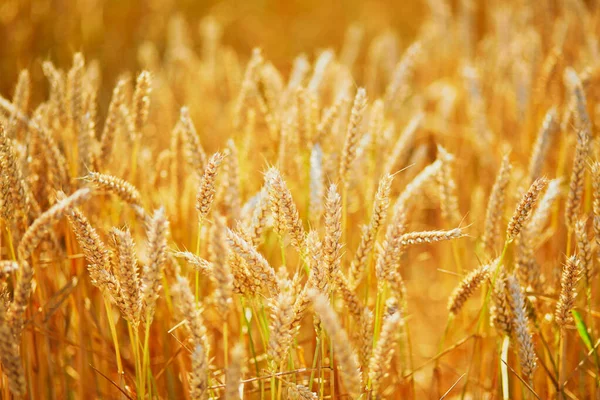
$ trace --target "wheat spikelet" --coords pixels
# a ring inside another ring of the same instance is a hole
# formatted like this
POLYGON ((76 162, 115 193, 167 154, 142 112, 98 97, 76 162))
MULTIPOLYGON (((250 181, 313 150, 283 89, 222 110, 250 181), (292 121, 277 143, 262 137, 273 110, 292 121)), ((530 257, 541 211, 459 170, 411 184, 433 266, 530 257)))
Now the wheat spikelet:
POLYGON ((233 126, 236 130, 241 127, 242 119, 242 111, 250 94, 255 88, 255 82, 257 78, 257 71, 264 61, 260 49, 256 48, 253 51, 252 56, 245 71, 238 97, 235 103, 233 113, 233 126))
POLYGON ((196 198, 196 209, 198 213, 199 221, 203 221, 208 218, 215 196, 216 190, 215 188, 218 169, 224 159, 224 155, 218 152, 212 155, 207 164, 200 183, 196 198))
POLYGON ((142 207, 141 195, 137 189, 130 183, 124 180, 111 175, 103 174, 96 172, 91 172, 86 176, 86 180, 94 184, 98 188, 106 191, 115 195, 125 202, 133 206, 142 207))
POLYGON ((396 343, 398 339, 402 321, 401 314, 397 311, 385 317, 380 335, 369 363, 369 376, 374 394, 378 393, 382 379, 389 371, 390 366, 396 343))
POLYGON ((190 116, 188 107, 182 107, 180 113, 180 122, 183 129, 185 148, 185 153, 186 161, 193 171, 197 174, 204 170, 206 162, 206 155, 199 138, 198 134, 190 116))
POLYGON ((261 242, 262 234, 267 223, 268 214, 270 203, 268 196, 268 189, 266 185, 261 188, 261 189, 257 196, 256 203, 252 212, 251 220, 248 227, 245 230, 251 244, 253 244, 256 248, 261 242))
POLYGON ((420 42, 414 42, 406 49, 400 61, 397 65, 385 93, 385 102, 388 109, 393 109, 396 104, 404 100, 405 93, 416 64, 418 58, 422 52, 422 46, 420 42))
POLYGON ((577 142, 571 175, 569 188, 570 188, 565 208, 565 221, 569 229, 573 229, 583 201, 583 197, 585 174, 585 159, 587 156, 589 149, 589 133, 584 130, 578 131, 577 142))
POLYGON ((283 291, 275 298, 270 301, 271 315, 271 322, 269 326, 270 333, 269 338, 269 344, 268 353, 276 369, 284 359, 293 339, 291 327, 294 317, 294 301, 292 295, 287 292, 283 291))
POLYGON ((585 136, 589 137, 590 134, 591 124, 587 109, 587 101, 581 79, 578 75, 572 68, 569 67, 564 70, 564 79, 571 90, 573 95, 573 100, 575 104, 577 127, 578 130, 583 132, 585 136))
POLYGON ((107 165, 110 159, 111 153, 113 149, 113 144, 117 129, 118 129, 119 115, 119 109, 125 102, 125 86, 128 84, 126 80, 120 79, 113 90, 112 95, 100 140, 100 154, 99 159, 102 165, 107 165))
POLYGON ((585 171, 585 159, 589 153, 590 131, 590 122, 587 110, 587 104, 581 81, 575 72, 570 68, 565 71, 565 79, 568 80, 572 88, 577 111, 578 122, 577 131, 577 142, 570 180, 570 188, 565 209, 565 221, 567 226, 570 230, 574 229, 576 221, 583 198, 585 171))
POLYGON ((188 329, 191 335, 191 341, 196 345, 201 344, 207 357, 208 355, 209 348, 208 345, 208 340, 206 336, 206 329, 202 315, 202 308, 198 307, 191 290, 189 282, 186 278, 179 276, 177 278, 177 282, 172 286, 171 291, 175 303, 182 317, 186 319, 188 329))
POLYGON ((82 129, 84 105, 84 81, 84 73, 85 63, 83 55, 80 52, 73 55, 73 64, 71 69, 69 70, 67 78, 67 95, 69 108, 68 109, 68 115, 70 123, 77 138, 81 133, 82 129))
POLYGON ((2 197, 2 206, 1 210, 2 218, 9 223, 14 224, 21 223, 21 230, 26 224, 27 216, 29 213, 29 201, 27 197, 28 190, 15 156, 14 151, 1 122, 0 125, 0 166, 2 170, 2 178, 0 181, 0 189, 2 197))
POLYGON ((501 270, 496 278, 491 294, 492 303, 491 312, 491 321, 493 325, 499 333, 510 337, 512 330, 512 325, 513 317, 507 290, 506 274, 502 265, 500 266, 501 270))
POLYGON ((237 343, 233 348, 231 352, 231 364, 227 367, 226 376, 225 399, 230 400, 241 400, 240 392, 243 392, 243 385, 241 389, 240 387, 242 384, 242 372, 246 357, 246 352, 243 343, 237 343))
POLYGON ((200 345, 196 345, 192 355, 192 371, 188 374, 188 379, 190 387, 190 398, 194 400, 203 400, 207 399, 208 385, 208 362, 205 349, 200 345))
POLYGON ((336 289, 341 296, 347 309, 352 317, 356 320, 360 319, 364 309, 364 306, 356 293, 351 290, 345 278, 342 273, 338 271, 334 278, 335 278, 335 285, 336 289))
POLYGON ((135 326, 139 324, 141 304, 140 287, 140 280, 136 255, 135 244, 128 228, 123 230, 114 228, 110 230, 111 240, 111 244, 114 255, 113 272, 120 286, 120 299, 122 303, 122 312, 125 318, 135 326))
POLYGON ((90 198, 92 193, 91 189, 85 188, 77 191, 68 197, 61 200, 45 212, 40 215, 29 227, 23 236, 19 244, 17 252, 20 260, 25 260, 30 257, 32 253, 46 235, 50 232, 52 225, 76 207, 90 198))
POLYGON ((580 269, 588 284, 591 280, 593 275, 592 250, 586 227, 588 221, 582 219, 577 222, 575 228, 575 232, 577 243, 577 258, 579 262, 580 269))
POLYGON ((99 236, 83 213, 78 208, 74 208, 67 213, 67 217, 79 244, 88 263, 88 269, 92 283, 107 293, 121 306, 121 302, 119 283, 110 270, 110 257, 109 250, 99 236))
POLYGON ((440 241, 450 240, 462 237, 464 234, 462 228, 456 228, 446 231, 439 230, 418 232, 412 232, 404 234, 399 238, 399 244, 403 247, 405 247, 417 244, 428 243, 432 243, 440 241))
POLYGON ((472 123, 472 128, 475 137, 473 139, 477 148, 482 149, 491 146, 492 136, 485 110, 487 105, 482 90, 482 86, 481 77, 477 69, 471 65, 467 65, 462 72, 465 79, 467 88, 466 89, 470 100, 469 105, 468 113, 472 123))
POLYGON ((2 321, 10 326, 12 335, 18 343, 19 339, 20 339, 25 319, 25 312, 29 302, 32 289, 32 283, 34 271, 31 265, 25 260, 19 262, 20 268, 20 275, 13 293, 13 300, 9 307, 9 309, 5 319, 3 315, 2 321))
POLYGON ((337 186, 333 183, 329 188, 326 196, 325 213, 325 236, 323 242, 322 253, 324 267, 330 280, 334 274, 340 267, 342 246, 341 242, 342 232, 342 209, 341 198, 337 191, 337 186))
POLYGON ((556 306, 555 318, 559 326, 563 327, 568 323, 572 321, 571 310, 573 309, 576 295, 576 287, 581 275, 581 263, 579 259, 574 256, 570 256, 567 260, 566 264, 564 266, 561 281, 561 288, 559 300, 556 306))
MULTIPOLYGON (((596 245, 597 249, 600 249, 600 162, 597 161, 593 162, 591 167, 592 177, 593 199, 593 222, 594 238, 596 245)), ((597 255, 598 258, 598 252, 597 255)))
POLYGON ((61 151, 56 141, 47 127, 43 123, 39 124, 34 124, 30 123, 29 128, 33 135, 37 137, 43 145, 42 148, 47 159, 48 175, 50 181, 49 184, 53 188, 66 190, 70 187, 69 174, 65 157, 61 151))
POLYGON ((507 154, 503 158, 502 163, 495 180, 489 199, 486 211, 485 226, 482 241, 483 247, 487 254, 492 254, 497 247, 497 239, 500 238, 502 218, 504 214, 504 207, 507 193, 506 193, 510 177, 512 167, 507 154))
POLYGON ((325 188, 323 172, 323 152, 319 144, 315 144, 312 149, 310 160, 310 186, 309 193, 310 191, 309 211, 310 219, 313 225, 317 226, 323 213, 324 206, 323 201, 325 192, 325 188))
POLYGON ((458 314, 467 300, 471 297, 473 293, 489 276, 491 266, 496 264, 493 261, 492 263, 478 267, 465 276, 459 285, 453 291, 449 299, 447 308, 451 314, 458 314))
POLYGON ((367 102, 366 92, 364 88, 358 88, 353 104, 341 157, 339 171, 339 176, 340 186, 345 189, 349 186, 348 173, 356 157, 356 152, 360 136, 360 127, 367 102))
POLYGON ((296 384, 292 383, 287 383, 286 395, 288 400, 318 400, 318 395, 310 390, 309 388, 303 385, 296 384))
POLYGON ((225 320, 232 302, 233 277, 229 268, 228 259, 228 252, 226 234, 226 227, 224 218, 219 215, 215 215, 211 228, 209 250, 210 259, 212 264, 212 275, 216 283, 215 299, 221 315, 225 320))
POLYGON ((331 131, 333 126, 339 115, 340 109, 344 103, 348 101, 347 98, 342 96, 338 98, 332 106, 328 108, 322 113, 322 117, 317 125, 317 135, 315 139, 316 142, 322 142, 325 138, 331 131))
POLYGON ((258 287, 264 284, 273 296, 279 292, 277 281, 274 270, 268 263, 266 259, 251 245, 238 234, 227 228, 227 237, 231 250, 244 259, 248 267, 249 272, 258 287))
POLYGON ((316 92, 321 84, 325 75, 326 70, 331 63, 335 56, 332 50, 326 50, 321 52, 315 63, 313 74, 307 86, 310 91, 316 92))
POLYGON ((386 218, 390 202, 389 198, 393 176, 387 173, 379 182, 378 189, 376 193, 371 218, 368 226, 363 229, 360 243, 350 266, 349 275, 349 283, 352 288, 356 288, 362 278, 368 259, 372 252, 377 235, 386 218))
POLYGON ((239 175, 239 158, 237 148, 234 142, 230 139, 227 143, 226 158, 224 166, 224 174, 227 178, 226 191, 224 198, 224 202, 227 207, 227 216, 232 221, 240 220, 241 206, 239 175))
POLYGON ((196 346, 201 345, 207 359, 209 351, 208 340, 206 336, 206 329, 202 315, 202 308, 198 306, 191 291, 189 282, 185 277, 178 276, 176 282, 171 288, 171 290, 174 302, 182 317, 186 319, 187 323, 187 327, 191 335, 191 341, 196 346))
POLYGON ((201 272, 207 276, 211 276, 213 267, 211 263, 203 258, 192 253, 187 251, 181 251, 179 252, 175 252, 174 255, 177 258, 181 258, 191 265, 197 270, 201 272))
POLYGON ((400 240, 407 228, 407 215, 402 208, 395 210, 395 214, 387 227, 384 240, 381 245, 381 249, 376 260, 376 274, 379 287, 385 282, 389 282, 393 280, 395 271, 397 267, 402 250, 400 240))
POLYGON ((413 179, 404 189, 398 198, 394 206, 394 209, 401 208, 407 209, 412 201, 417 198, 419 194, 421 194, 425 187, 431 180, 437 176, 442 166, 441 160, 437 160, 426 167, 417 175, 413 179))
POLYGON ((26 393, 27 385, 19 351, 18 339, 13 336, 13 332, 6 318, 6 311, 4 303, 0 301, 0 359, 2 366, 2 371, 8 382, 8 387, 15 397, 21 397, 26 393))
POLYGON ((444 219, 451 225, 457 225, 460 221, 461 218, 458 203, 458 199, 456 185, 454 178, 454 174, 455 156, 441 146, 438 146, 438 159, 441 159, 442 164, 437 176, 439 187, 441 212, 444 219))
POLYGON ((331 307, 327 298, 323 295, 315 292, 311 292, 315 311, 320 318, 323 325, 330 337, 336 353, 338 364, 342 369, 339 371, 347 391, 352 398, 356 398, 362 393, 362 375, 360 371, 357 356, 354 350, 349 344, 348 336, 346 332, 343 328, 335 312, 331 307))
POLYGON ((416 134, 423 122, 425 115, 423 112, 419 112, 410 120, 400 136, 399 137, 385 163, 383 170, 389 173, 393 173, 397 167, 402 165, 407 157, 411 147, 415 139, 416 134))
POLYGON ((507 284, 510 302, 513 315, 512 327, 515 340, 518 346, 518 352, 521 365, 521 370, 526 380, 531 381, 536 367, 536 356, 531 333, 525 307, 525 299, 520 286, 517 280, 514 276, 510 275, 507 278, 507 284))
POLYGON ((22 119, 18 118, 17 114, 20 112, 26 115, 30 97, 31 85, 29 72, 25 69, 20 71, 13 95, 12 104, 14 105, 14 109, 10 116, 7 124, 9 132, 8 136, 22 141, 22 139, 26 131, 27 125, 22 119))
POLYGON ((551 82, 553 77, 555 76, 559 66, 559 62, 562 56, 562 49, 558 47, 553 47, 544 60, 541 67, 540 72, 538 76, 537 84, 535 89, 536 93, 542 96, 546 91, 550 82, 551 82))
POLYGON ((310 272, 309 278, 307 284, 308 287, 314 288, 323 293, 327 293, 327 286, 329 283, 330 277, 327 270, 324 268, 323 261, 322 244, 316 231, 310 231, 307 237, 307 255, 310 272))
POLYGON ((151 324, 154 316, 156 303, 161 287, 161 278, 162 270, 166 262, 167 255, 166 251, 167 247, 168 223, 163 208, 159 208, 154 213, 149 222, 147 229, 149 261, 143 268, 141 283, 141 287, 143 303, 142 315, 147 324, 151 324))
POLYGON ((275 66, 271 62, 266 62, 259 70, 259 77, 264 89, 264 96, 266 105, 269 111, 269 115, 273 116, 273 123, 278 126, 279 122, 280 104, 284 88, 283 78, 275 66))
POLYGON ((365 371, 368 366, 373 348, 372 338, 374 319, 373 312, 365 305, 359 318, 355 322, 357 328, 353 336, 354 340, 358 349, 358 353, 360 365, 363 366, 363 371, 365 371))
POLYGON ((282 177, 280 173, 276 168, 272 167, 267 172, 265 178, 269 193, 271 211, 275 220, 274 225, 275 232, 282 237, 286 234, 290 236, 293 246, 300 252, 304 251, 305 235, 305 231, 296 206, 293 200, 291 193, 282 177))
POLYGON ((150 95, 152 88, 152 75, 147 71, 143 71, 137 76, 135 91, 133 97, 133 132, 137 137, 141 136, 142 130, 146 123, 148 116, 150 105, 150 95))
POLYGON ((201 313, 201 309, 197 307, 187 279, 179 276, 176 284, 172 286, 172 292, 175 304, 176 304, 180 313, 187 320, 187 326, 191 334, 191 339, 194 350, 192 354, 192 368, 188 378, 190 386, 190 397, 194 399, 206 399, 208 390, 209 360, 209 347, 206 335, 206 330, 201 313))
POLYGON ((66 125, 67 118, 66 99, 66 90, 63 76, 50 61, 44 61, 42 64, 43 71, 50 85, 50 104, 53 110, 53 113, 58 121, 59 125, 64 126, 66 125))
POLYGON ((507 239, 510 243, 518 236, 536 204, 541 191, 547 186, 548 180, 544 178, 539 178, 534 181, 528 190, 523 196, 516 209, 515 210, 507 228, 507 239))
POLYGON ((322 293, 326 293, 329 276, 323 265, 322 252, 322 247, 317 231, 310 231, 307 236, 307 256, 310 273, 308 280, 302 289, 298 294, 295 300, 293 308, 294 316, 290 325, 292 329, 297 329, 304 315, 310 304, 309 291, 315 289, 322 293))
POLYGON ((551 142, 556 133, 558 132, 559 126, 557 122, 557 112, 554 107, 547 112, 533 148, 528 169, 529 182, 533 182, 535 179, 539 178, 550 147, 551 142))

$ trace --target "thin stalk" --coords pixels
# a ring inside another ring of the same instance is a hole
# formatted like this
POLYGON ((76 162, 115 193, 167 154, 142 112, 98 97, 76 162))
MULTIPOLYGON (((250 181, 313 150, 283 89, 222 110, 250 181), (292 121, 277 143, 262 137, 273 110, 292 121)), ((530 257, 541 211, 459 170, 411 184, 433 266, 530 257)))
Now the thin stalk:
POLYGON ((136 382, 139 382, 139 375, 141 371, 140 361, 139 356, 139 341, 137 333, 137 328, 135 328, 135 334, 134 332, 134 328, 129 322, 127 323, 129 336, 135 363, 136 382))
POLYGON ((376 309, 374 325, 373 345, 373 349, 375 349, 381 328, 383 309, 383 305, 386 298, 388 290, 387 283, 384 283, 383 287, 379 290, 378 290, 376 302, 376 309))
POLYGON ((115 353, 118 371, 120 386, 122 383, 124 373, 122 363, 120 352, 120 347, 119 345, 117 333, 114 322, 111 315, 111 306, 105 296, 103 296, 107 317, 108 322, 111 333, 112 338, 115 349, 115 353))
POLYGON ((494 274, 490 283, 487 288, 483 304, 479 314, 476 330, 477 334, 474 338, 471 358, 468 367, 466 375, 466 381, 461 395, 461 399, 465 398, 473 360, 480 335, 488 304, 491 297, 492 289, 500 273, 500 267, 506 255, 511 242, 511 241, 506 240, 501 255, 496 264, 494 274))
POLYGON ((315 349, 312 362, 312 368, 309 380, 309 384, 308 387, 312 390, 314 380, 314 376, 316 368, 316 364, 318 359, 320 355, 319 353, 322 334, 320 330, 317 334, 315 349))
POLYGON ((144 345, 143 350, 142 368, 142 372, 140 380, 141 385, 140 398, 143 399, 145 398, 145 394, 146 376, 148 368, 149 360, 149 347, 150 327, 150 323, 148 322, 150 317, 150 313, 151 312, 147 311, 145 325, 144 345))
POLYGON ((501 368, 502 387, 503 393, 503 400, 510 400, 509 389, 508 363, 508 352, 510 341, 510 337, 504 334, 502 345, 500 366, 501 368))
POLYGON ((332 399, 336 398, 335 395, 335 372, 336 370, 334 366, 334 354, 333 343, 330 339, 329 342, 329 364, 331 368, 330 369, 330 396, 332 399))
MULTIPOLYGON (((195 273, 195 298, 197 304, 199 302, 200 286, 200 271, 196 270, 195 273)), ((201 244, 202 220, 199 220, 198 223, 197 241, 196 244, 196 255, 200 256, 201 244)))
MULTIPOLYGON (((242 311, 242 317, 246 325, 251 353, 253 358, 256 372, 257 376, 261 375, 260 374, 259 369, 256 352, 252 335, 252 330, 250 322, 246 316, 246 311, 245 302, 243 297, 241 297, 240 300, 242 311)), ((261 393, 261 399, 264 398, 264 387, 263 382, 259 379, 259 385, 261 393)))
POLYGON ((559 398, 563 399, 567 397, 565 397, 564 388, 564 384, 566 376, 566 370, 567 348, 567 334, 566 329, 562 328, 561 327, 559 337, 559 355, 558 353, 559 377, 560 393, 559 398))
MULTIPOLYGON (((325 372, 323 368, 321 368, 320 373, 320 399, 322 400, 324 397, 325 387, 324 389, 325 381, 324 376, 325 372)), ((321 341, 321 354, 324 355, 326 354, 326 346, 325 341, 321 341)), ((331 364, 332 360, 330 360, 331 364)))

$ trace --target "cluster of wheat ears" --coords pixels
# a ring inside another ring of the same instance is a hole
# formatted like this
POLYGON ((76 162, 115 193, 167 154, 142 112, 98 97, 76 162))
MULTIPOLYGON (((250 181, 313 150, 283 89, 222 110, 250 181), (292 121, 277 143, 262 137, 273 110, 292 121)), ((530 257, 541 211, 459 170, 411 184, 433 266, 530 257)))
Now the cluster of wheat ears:
POLYGON ((401 47, 395 34, 386 31, 366 41, 359 27, 351 26, 340 52, 328 49, 295 58, 282 73, 258 47, 248 54, 225 45, 219 20, 209 17, 200 22, 200 54, 183 18, 173 18, 165 50, 144 42, 137 51, 142 72, 118 78, 107 107, 98 107, 102 65, 77 52, 64 70, 47 60, 41 64, 47 87, 34 87, 27 69, 20 72, 12 97, 0 97, 0 196, 1 200, 0 323, 1 398, 61 398, 324 399, 411 398, 593 398, 600 392, 598 252, 600 248, 600 142, 595 134, 600 107, 600 8, 574 0, 544 8, 494 5, 485 10, 489 19, 485 30, 477 29, 478 16, 466 6, 457 13, 438 1, 413 42, 401 47), (48 91, 44 101, 32 105, 33 91, 48 91))

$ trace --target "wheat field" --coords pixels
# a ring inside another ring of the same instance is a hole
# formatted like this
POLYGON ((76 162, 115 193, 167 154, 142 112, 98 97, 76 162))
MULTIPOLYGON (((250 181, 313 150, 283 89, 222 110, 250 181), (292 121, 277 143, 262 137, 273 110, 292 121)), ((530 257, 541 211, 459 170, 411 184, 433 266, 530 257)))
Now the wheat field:
POLYGON ((467 0, 379 1, 216 1, 4 0, 0 5, 0 319, 0 399, 600 399, 600 284, 600 139, 595 134, 600 110, 600 3, 594 0, 486 1, 467 0))

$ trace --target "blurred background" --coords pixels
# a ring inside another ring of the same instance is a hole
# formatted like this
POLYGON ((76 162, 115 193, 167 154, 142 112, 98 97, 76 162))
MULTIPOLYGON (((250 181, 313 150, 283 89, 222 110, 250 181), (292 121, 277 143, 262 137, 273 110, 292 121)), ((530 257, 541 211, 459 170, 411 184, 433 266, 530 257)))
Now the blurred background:
MULTIPOLYGON (((214 16, 223 27, 222 42, 236 49, 242 58, 246 58, 253 47, 260 46, 269 60, 284 71, 289 70, 294 57, 304 51, 310 56, 327 47, 340 48, 348 27, 357 24, 362 27, 365 41, 388 29, 393 30, 408 42, 414 37, 428 7, 423 1, 400 2, 387 0, 375 1, 307 0, 297 1, 257 0, 253 1, 239 0, 216 1, 212 0, 152 0, 144 1, 122 0, 1 0, 0 5, 0 77, 0 94, 10 97, 19 72, 23 67, 30 70, 34 87, 44 81, 40 62, 50 59, 60 68, 70 65, 73 52, 82 51, 88 60, 102 60, 101 72, 104 83, 99 94, 100 105, 106 103, 116 77, 123 72, 139 70, 137 55, 139 46, 146 41, 151 41, 163 52, 169 36, 169 22, 175 16, 181 16, 187 22, 190 38, 199 39, 202 19, 208 15, 214 16)), ((34 90, 38 97, 46 96, 43 91, 34 90)), ((201 48, 200 40, 195 40, 194 47, 201 48)))

